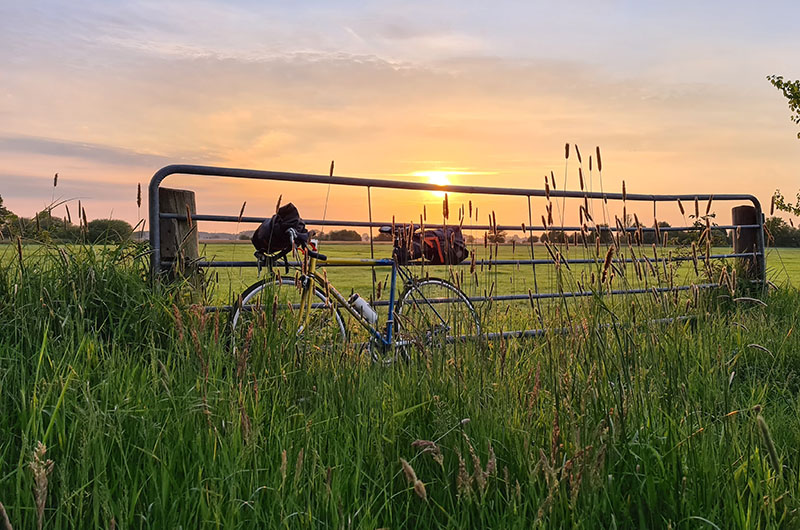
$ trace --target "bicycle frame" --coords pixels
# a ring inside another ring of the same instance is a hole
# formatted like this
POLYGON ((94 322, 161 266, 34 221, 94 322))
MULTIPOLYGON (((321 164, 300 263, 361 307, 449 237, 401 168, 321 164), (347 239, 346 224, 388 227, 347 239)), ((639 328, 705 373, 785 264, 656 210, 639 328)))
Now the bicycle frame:
POLYGON ((308 322, 310 315, 312 297, 316 281, 324 289, 329 300, 333 299, 339 306, 344 308, 356 321, 363 328, 384 347, 388 348, 393 343, 394 329, 395 325, 394 314, 398 273, 404 281, 409 281, 412 277, 410 273, 400 268, 394 259, 349 259, 327 258, 323 261, 311 256, 308 262, 308 269, 305 275, 308 281, 304 282, 299 315, 301 326, 297 332, 301 332, 308 322), (377 330, 328 280, 317 273, 318 262, 331 265, 350 266, 387 266, 392 267, 388 311, 388 318, 384 334, 377 330))

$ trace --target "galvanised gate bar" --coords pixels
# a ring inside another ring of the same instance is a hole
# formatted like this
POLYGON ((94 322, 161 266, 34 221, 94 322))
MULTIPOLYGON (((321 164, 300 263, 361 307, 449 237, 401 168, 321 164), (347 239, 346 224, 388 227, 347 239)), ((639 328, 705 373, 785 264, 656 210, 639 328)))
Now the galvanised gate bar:
MULTIPOLYGON (((490 224, 461 224, 462 230, 495 231, 523 231, 530 233, 579 232, 587 226, 533 225, 532 198, 598 200, 605 202, 653 203, 654 211, 658 203, 682 201, 688 204, 702 202, 750 203, 745 218, 750 221, 713 226, 713 231, 728 230, 734 235, 734 252, 707 255, 710 260, 746 260, 751 263, 751 281, 766 285, 764 218, 759 200, 750 194, 647 194, 492 187, 461 185, 446 185, 392 180, 335 176, 191 165, 169 165, 155 173, 149 184, 149 227, 152 270, 158 272, 167 270, 174 265, 174 260, 162 258, 161 220, 230 222, 234 223, 260 223, 265 219, 260 217, 196 213, 165 213, 161 211, 159 188, 170 175, 191 175, 202 177, 319 184, 333 186, 365 188, 368 200, 372 189, 407 190, 482 196, 520 197, 527 200, 528 210, 527 222, 514 225, 490 224), (749 235, 748 248, 737 249, 737 237, 745 232, 749 235)), ((531 259, 498 259, 466 261, 459 266, 530 265, 535 272, 537 266, 547 266, 598 263, 598 258, 573 258, 547 253, 547 257, 535 258, 531 239, 531 259)), ((596 236, 600 233, 676 233, 705 230, 708 225, 696 222, 688 226, 645 227, 641 223, 637 226, 626 226, 621 223, 600 226, 596 223, 590 229, 596 236)), ((472 302, 557 299, 591 296, 592 290, 541 292, 469 296, 472 302)), ((374 228, 393 224, 392 220, 372 220, 370 202, 370 220, 338 220, 304 219, 306 226, 364 228, 374 228)), ((609 294, 626 295, 717 287, 718 283, 709 282, 684 285, 609 290, 609 294)), ((693 260, 688 256, 652 257, 613 257, 613 264, 678 262, 693 260)), ((201 260, 192 264, 202 268, 233 267, 257 267, 257 260, 239 261, 201 260)), ((544 330, 526 330, 486 334, 490 337, 495 336, 539 335, 544 330)), ((444 224, 426 223, 424 228, 437 228, 444 224)), ((373 305, 380 306, 387 303, 377 300, 373 305)), ((230 309, 225 306, 209 309, 230 309)))

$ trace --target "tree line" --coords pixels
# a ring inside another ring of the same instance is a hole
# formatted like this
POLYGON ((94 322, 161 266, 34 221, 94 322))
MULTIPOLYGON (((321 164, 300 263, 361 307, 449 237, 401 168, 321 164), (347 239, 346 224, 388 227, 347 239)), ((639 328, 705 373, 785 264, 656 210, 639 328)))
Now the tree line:
POLYGON ((33 217, 24 217, 16 215, 3 205, 3 199, 0 195, 0 238, 5 239, 12 239, 18 237, 25 239, 43 242, 64 242, 115 243, 129 238, 133 233, 133 228, 127 221, 115 219, 97 219, 87 222, 82 216, 75 225, 70 217, 56 217, 50 207, 36 213, 33 217))

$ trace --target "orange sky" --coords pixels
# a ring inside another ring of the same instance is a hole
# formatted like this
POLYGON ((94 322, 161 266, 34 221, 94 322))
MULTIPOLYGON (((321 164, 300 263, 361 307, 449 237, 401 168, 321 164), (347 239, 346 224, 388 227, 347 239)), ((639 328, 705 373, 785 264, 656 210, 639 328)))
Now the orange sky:
MULTIPOLYGON (((0 193, 11 210, 29 216, 52 200, 52 174, 61 175, 55 197, 82 199, 90 219, 112 215, 134 222, 140 214, 135 203, 137 182, 145 186, 156 169, 170 163, 191 163, 325 174, 332 158, 338 175, 427 180, 412 174, 450 170, 453 183, 542 188, 543 176, 554 170, 560 188, 564 174, 563 143, 577 143, 586 155, 600 144, 603 154, 605 190, 619 191, 625 179, 629 193, 754 193, 766 203, 776 187, 791 195, 800 185, 797 175, 800 148, 785 100, 764 78, 770 73, 799 78, 796 61, 800 40, 789 23, 800 11, 792 2, 757 8, 746 3, 725 3, 726 10, 680 2, 671 10, 615 1, 601 9, 588 3, 567 16, 543 4, 500 3, 491 10, 473 5, 384 2, 365 8, 345 2, 335 8, 316 2, 300 7, 242 2, 201 4, 122 2, 114 6, 94 1, 75 5, 61 1, 1 6, 0 16, 0 193)), ((201 212, 237 214, 245 199, 249 215, 270 214, 279 193, 297 204, 305 217, 322 217, 325 187, 297 189, 249 183, 171 178, 167 185, 196 187, 201 212)), ((432 195, 376 194, 375 218, 417 218, 423 201, 441 201, 432 195)), ((333 188, 327 218, 366 217, 363 193, 333 188)), ((503 223, 518 224, 520 204, 481 201, 484 207, 508 216, 503 223)), ((572 160, 567 187, 577 189, 577 164, 572 160)))

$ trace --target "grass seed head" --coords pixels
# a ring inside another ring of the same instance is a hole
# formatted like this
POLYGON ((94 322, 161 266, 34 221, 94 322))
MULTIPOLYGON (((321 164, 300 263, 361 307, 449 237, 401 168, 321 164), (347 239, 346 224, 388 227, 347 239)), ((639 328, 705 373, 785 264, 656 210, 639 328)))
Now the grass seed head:
POLYGON ((409 483, 414 484, 418 480, 415 472, 412 467, 405 459, 401 458, 400 460, 401 466, 405 476, 409 483))
POLYGON ((458 460, 458 470, 456 478, 456 483, 457 491, 459 496, 467 496, 471 492, 472 478, 468 473, 466 469, 466 463, 459 449, 456 449, 456 452, 458 460))
POLYGON ((295 490, 296 490, 302 473, 304 461, 304 448, 301 448, 298 454, 296 463, 295 472, 293 483, 295 490))
POLYGON ((782 470, 777 451, 772 438, 768 427, 762 415, 758 414, 756 418, 760 433, 767 450, 769 459, 775 473, 780 475, 782 470))
POLYGON ((280 472, 282 480, 282 482, 285 481, 287 473, 287 451, 284 449, 281 454, 281 459, 280 472))
POLYGON ((46 503, 48 490, 48 476, 52 473, 54 466, 54 462, 46 457, 47 448, 40 440, 34 449, 29 466, 34 478, 34 494, 37 511, 37 528, 41 530, 44 518, 44 511, 46 503))
POLYGON ((4 529, 7 530, 13 530, 13 528, 11 524, 8 516, 4 507, 2 503, 0 501, 0 518, 2 521, 4 525, 4 529))
POLYGON ((413 487, 415 492, 422 500, 427 501, 427 496, 425 487, 424 483, 420 480, 415 480, 413 487))

